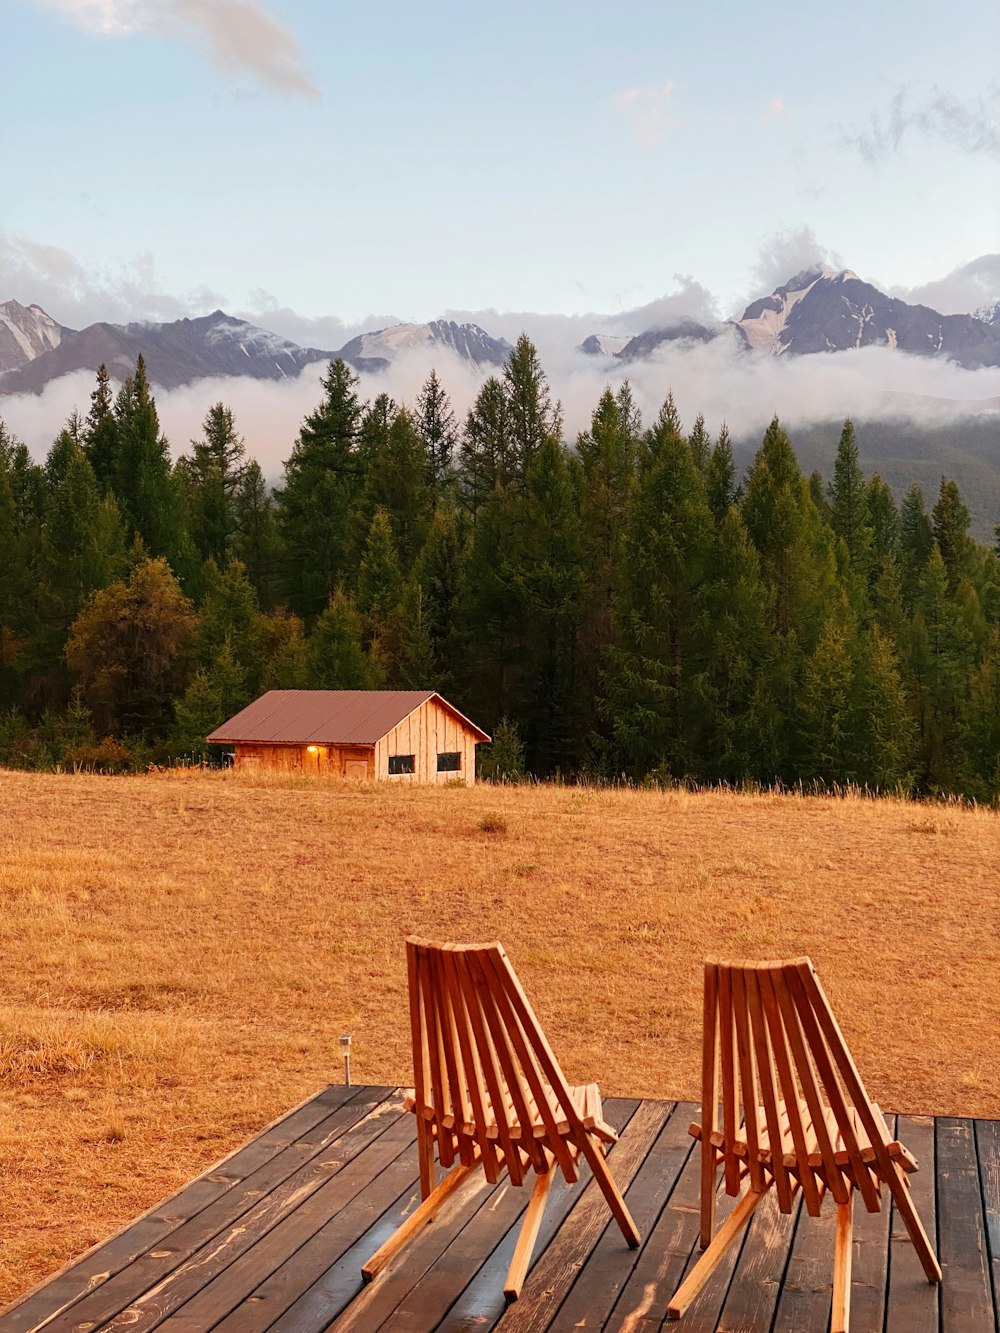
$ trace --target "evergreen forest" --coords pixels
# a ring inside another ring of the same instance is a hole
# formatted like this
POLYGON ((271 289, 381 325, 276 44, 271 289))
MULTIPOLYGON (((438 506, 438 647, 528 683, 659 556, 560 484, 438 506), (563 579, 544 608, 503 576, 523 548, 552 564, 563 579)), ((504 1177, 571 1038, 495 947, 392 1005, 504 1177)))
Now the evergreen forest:
POLYGON ((502 371, 486 380, 463 422, 433 372, 412 404, 360 397, 358 380, 343 360, 331 363, 273 490, 245 447, 232 411, 220 402, 207 413, 200 438, 173 462, 142 359, 118 389, 101 367, 86 415, 71 416, 40 465, 0 422, 0 764, 119 771, 208 758, 204 735, 268 688, 435 688, 497 738, 482 755, 485 775, 583 780, 844 786, 996 801, 1000 795, 1000 556, 971 537, 968 509, 952 479, 928 498, 914 485, 898 503, 883 479, 862 475, 852 422, 845 422, 829 477, 804 475, 781 421, 772 420, 745 475, 738 475, 727 430, 711 437, 702 418, 684 424, 669 395, 654 420, 641 420, 627 383, 600 395, 588 429, 570 442, 532 342, 522 336, 502 371))

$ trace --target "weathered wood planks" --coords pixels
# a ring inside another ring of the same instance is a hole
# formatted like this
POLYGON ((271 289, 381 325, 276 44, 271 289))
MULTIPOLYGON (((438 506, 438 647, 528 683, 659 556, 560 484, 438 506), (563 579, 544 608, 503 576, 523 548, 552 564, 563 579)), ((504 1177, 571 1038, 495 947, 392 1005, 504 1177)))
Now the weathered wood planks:
MULTIPOLYGON (((611 1333, 650 1333, 663 1328, 667 1303, 698 1252, 700 1150, 686 1131, 699 1112, 695 1105, 608 1099, 604 1112, 621 1136, 608 1157, 644 1239, 639 1251, 628 1250, 586 1165, 577 1184, 554 1183, 520 1301, 506 1308, 502 1288, 531 1189, 471 1176, 440 1215, 375 1282, 363 1288, 360 1267, 421 1199, 413 1116, 403 1113, 398 1089, 329 1088, 262 1132, 260 1136, 0 1315, 0 1333, 160 1328, 175 1333, 307 1333, 360 1331, 540 1333, 604 1329, 611 1333)), ((851 1293, 852 1327, 869 1333, 996 1333, 1000 1253, 1000 1122, 901 1116, 888 1125, 911 1148, 922 1168, 910 1178, 915 1203, 940 1249, 945 1281, 939 1288, 929 1284, 887 1193, 876 1215, 856 1201, 851 1293)), ((751 1221, 741 1246, 734 1246, 676 1328, 683 1333, 823 1333, 831 1313, 834 1211, 828 1199, 821 1220, 779 1213, 775 1199, 765 1199, 751 1221)), ((734 1201, 720 1193, 717 1220, 723 1222, 734 1201)))

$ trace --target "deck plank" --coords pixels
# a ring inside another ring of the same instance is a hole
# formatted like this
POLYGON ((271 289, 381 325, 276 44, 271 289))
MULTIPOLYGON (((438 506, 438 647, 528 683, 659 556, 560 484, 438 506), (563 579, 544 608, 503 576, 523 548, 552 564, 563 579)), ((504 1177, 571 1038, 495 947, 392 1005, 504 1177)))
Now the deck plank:
MULTIPOLYGON (((938 1333, 940 1287, 928 1283, 906 1229, 897 1211, 892 1209, 885 1333, 938 1333)), ((919 1168, 910 1178, 912 1198, 928 1236, 934 1241, 937 1234, 937 1189, 934 1121, 930 1118, 898 1116, 896 1134, 916 1158, 919 1168)))
MULTIPOLYGON (((817 1221, 800 1209, 785 1218, 768 1197, 679 1325, 664 1323, 667 1301, 697 1258, 700 1158, 686 1132, 697 1105, 610 1099, 604 1105, 621 1136, 609 1159, 644 1238, 639 1251, 628 1251, 586 1166, 577 1185, 555 1182, 520 1301, 506 1308, 502 1288, 530 1191, 471 1175, 443 1211, 369 1287, 362 1287, 361 1266, 420 1200, 413 1118, 402 1111, 398 1088, 328 1088, 294 1110, 190 1184, 0 1314, 0 1333, 109 1333, 160 1328, 167 1333, 433 1333, 561 1333, 562 1329, 622 1333, 822 1333, 828 1326, 832 1277, 834 1209, 817 1221)), ((910 1179, 915 1204, 939 1250, 945 1277, 941 1288, 928 1283, 885 1189, 880 1213, 855 1210, 852 1322, 858 1333, 998 1333, 997 1294, 1000 1287, 1000 1121, 899 1116, 894 1129, 922 1166, 910 1179)), ((718 1222, 735 1203, 720 1193, 718 1222)))
POLYGON ((974 1333, 989 1326, 995 1315, 987 1253, 986 1236, 973 1125, 970 1120, 947 1118, 936 1121, 938 1224, 938 1249, 943 1275, 940 1300, 940 1333, 974 1333))
MULTIPOLYGON (((201 1333, 217 1324, 250 1297, 260 1282, 260 1273, 272 1273, 294 1256, 310 1238, 351 1203, 383 1168, 389 1166, 413 1140, 411 1118, 400 1108, 379 1133, 377 1119, 366 1121, 364 1137, 351 1143, 352 1156, 333 1176, 300 1203, 274 1227, 236 1257, 173 1314, 163 1320, 161 1327, 173 1333, 201 1333)), ((246 1221, 241 1219, 241 1235, 246 1234, 246 1221)), ((321 1165, 325 1171, 329 1165, 325 1159, 321 1165)), ((248 1322, 240 1315, 241 1326, 248 1322)))
POLYGON ((770 1329, 781 1288, 791 1241, 795 1228, 800 1199, 795 1198, 791 1214, 782 1214, 779 1209, 777 1196, 773 1187, 751 1218, 746 1239, 732 1278, 718 1323, 719 1333, 755 1333, 770 1329))
POLYGON ((820 1217, 811 1217, 804 1206, 800 1208, 784 1279, 773 1322, 773 1333, 824 1333, 828 1326, 832 1302, 832 1283, 836 1210, 827 1199, 820 1217))
MULTIPOLYGON (((680 1282, 697 1239, 698 1226, 700 1157, 691 1138, 687 1157, 655 1225, 644 1239, 644 1243, 605 1325, 606 1333, 651 1333, 661 1327, 669 1299, 680 1282)), ((676 1114, 690 1121, 699 1117, 699 1107, 690 1103, 679 1103, 676 1114)))
POLYGON ((168 1199, 160 1201, 113 1236, 97 1244, 0 1313, 1 1333, 29 1333, 44 1319, 50 1320, 102 1285, 202 1211, 291 1146, 301 1134, 309 1132, 362 1090, 341 1085, 328 1087, 269 1124, 257 1137, 233 1151, 168 1199))
POLYGON ((1000 1322, 1000 1121, 979 1121, 975 1124, 977 1156, 980 1175, 980 1183, 983 1200, 987 1242, 993 1287, 993 1298, 999 1326, 1000 1322))
MULTIPOLYGON (((502 1333, 544 1333, 555 1317, 560 1305, 600 1240, 608 1219, 608 1204, 597 1183, 591 1180, 551 1242, 537 1258, 524 1285, 521 1298, 505 1312, 499 1324, 502 1333)), ((628 1188, 665 1122, 667 1107, 662 1103, 648 1101, 640 1103, 625 1128, 618 1143, 609 1150, 608 1159, 620 1190, 628 1188)), ((623 1262, 630 1262, 631 1253, 616 1226, 618 1248, 623 1262)))
POLYGON ((91 1294, 44 1326, 48 1333, 89 1333, 96 1327, 112 1329, 120 1313, 170 1277, 172 1273, 221 1234, 234 1227, 247 1212, 285 1188, 288 1181, 326 1151, 384 1100, 384 1089, 361 1089, 351 1098, 239 1184, 173 1231, 162 1244, 139 1257, 91 1294))
MULTIPOLYGON (((603 1326, 625 1286, 642 1251, 629 1251, 623 1247, 620 1232, 612 1219, 607 1225, 598 1243, 558 1312, 559 1325, 569 1328, 597 1329, 603 1326)), ((626 1201, 643 1238, 647 1238, 687 1160, 691 1147, 689 1106, 685 1105, 681 1111, 672 1106, 667 1120, 626 1191, 626 1201)))

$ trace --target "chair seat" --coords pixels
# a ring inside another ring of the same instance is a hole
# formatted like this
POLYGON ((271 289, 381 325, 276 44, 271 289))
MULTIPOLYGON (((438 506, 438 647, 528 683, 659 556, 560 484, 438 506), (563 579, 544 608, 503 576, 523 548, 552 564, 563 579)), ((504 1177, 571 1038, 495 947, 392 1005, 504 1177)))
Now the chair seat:
MULTIPOLYGON (((802 1163, 794 1145, 786 1102, 780 1100, 777 1106, 782 1134, 780 1148, 782 1165, 796 1175, 803 1165, 815 1172, 823 1168, 823 1156, 818 1146, 817 1134, 806 1101, 798 1102, 798 1113, 805 1130, 806 1161, 802 1163)), ((882 1132, 882 1141, 890 1158, 906 1172, 917 1170, 916 1161, 900 1141, 892 1140, 878 1104, 870 1103, 876 1125, 882 1132)), ((725 1135, 719 1131, 711 1132, 710 1139, 722 1159, 730 1151, 743 1161, 749 1161, 750 1153, 744 1119, 731 1143, 727 1143, 725 1135)), ((832 1109, 826 1106, 824 1114, 827 1132, 834 1150, 834 1158, 837 1166, 844 1169, 845 1176, 850 1178, 850 1157, 832 1109)), ((848 1107, 850 1122, 863 1162, 875 1168, 877 1154, 856 1107, 848 1107)), ((774 1148, 769 1139, 764 1107, 757 1107, 758 1136, 758 1161, 767 1168, 771 1168, 774 1148)), ((704 1135, 701 1125, 696 1123, 690 1126, 690 1134, 700 1141, 704 1135)))
MULTIPOLYGON (((572 1104, 581 1119, 584 1129, 608 1144, 617 1142, 617 1133, 603 1118, 600 1092, 596 1082, 585 1085, 570 1086, 568 1090, 572 1104)), ((533 1098, 527 1103, 526 1108, 531 1116, 530 1124, 522 1125, 519 1115, 508 1093, 503 1118, 508 1136, 515 1142, 523 1140, 526 1134, 536 1139, 545 1140, 549 1131, 533 1098)), ((476 1128, 471 1118, 460 1123, 454 1114, 447 1113, 440 1117, 440 1125, 443 1129, 472 1138, 476 1138, 476 1128)), ((571 1135, 572 1129, 559 1104, 556 1094, 550 1089, 546 1089, 547 1100, 556 1122, 556 1129, 560 1137, 565 1138, 571 1135)), ((404 1108, 420 1116, 433 1125, 439 1124, 438 1114, 433 1106, 418 1107, 413 1095, 409 1093, 404 1100, 404 1108)), ((494 1142, 499 1139, 496 1115, 488 1096, 484 1108, 488 1117, 487 1138, 494 1142)))

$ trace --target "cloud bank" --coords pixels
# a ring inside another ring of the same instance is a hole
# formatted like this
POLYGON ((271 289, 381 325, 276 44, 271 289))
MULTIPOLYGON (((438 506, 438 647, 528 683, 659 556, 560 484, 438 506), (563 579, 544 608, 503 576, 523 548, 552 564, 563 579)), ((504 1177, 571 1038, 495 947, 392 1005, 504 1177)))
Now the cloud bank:
POLYGON ((298 42, 292 32, 271 16, 257 0, 35 0, 40 7, 63 15, 85 30, 105 37, 122 38, 141 33, 176 40, 197 50, 229 78, 243 79, 279 94, 319 98, 319 90, 307 74, 298 42))
MULTIPOLYGON (((791 428, 853 416, 861 421, 885 418, 941 423, 969 413, 1000 412, 1000 369, 967 371, 949 362, 912 357, 886 348, 867 348, 830 355, 778 358, 741 354, 725 335, 706 345, 666 345, 655 360, 627 365, 590 359, 564 344, 559 354, 541 357, 554 394, 562 401, 568 440, 587 427, 602 390, 628 378, 646 423, 653 419, 668 391, 672 391, 687 428, 701 411, 713 433, 725 422, 737 438, 756 437, 775 413, 791 428)), ((321 363, 307 367, 298 379, 277 382, 235 378, 207 379, 177 390, 155 392, 162 425, 176 456, 188 449, 211 405, 220 400, 231 406, 250 450, 273 481, 279 477, 303 419, 321 400, 320 378, 326 367, 321 363)), ((73 408, 87 409, 94 376, 80 373, 52 382, 41 396, 20 395, 0 398, 0 417, 41 459, 73 408)), ((383 391, 399 402, 413 402, 432 365, 436 369, 461 420, 471 405, 486 375, 448 352, 426 353, 421 350, 381 374, 361 376, 360 392, 368 399, 383 391)))

